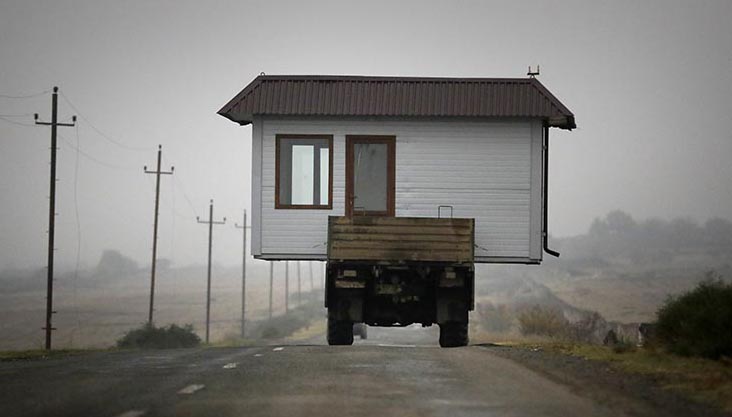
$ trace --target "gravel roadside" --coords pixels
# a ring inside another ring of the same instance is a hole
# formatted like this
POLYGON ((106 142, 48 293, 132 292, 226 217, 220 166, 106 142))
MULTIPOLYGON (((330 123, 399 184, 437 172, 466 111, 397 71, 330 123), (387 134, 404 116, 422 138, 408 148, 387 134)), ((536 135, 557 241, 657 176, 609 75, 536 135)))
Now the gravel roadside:
POLYGON ((728 417, 732 415, 707 405, 692 401, 671 390, 663 388, 661 382, 650 376, 635 374, 628 374, 614 368, 609 363, 544 350, 540 348, 511 347, 486 344, 480 346, 494 354, 514 361, 557 382, 567 385, 578 394, 595 400, 629 416, 648 416, 689 417, 695 416, 728 417))

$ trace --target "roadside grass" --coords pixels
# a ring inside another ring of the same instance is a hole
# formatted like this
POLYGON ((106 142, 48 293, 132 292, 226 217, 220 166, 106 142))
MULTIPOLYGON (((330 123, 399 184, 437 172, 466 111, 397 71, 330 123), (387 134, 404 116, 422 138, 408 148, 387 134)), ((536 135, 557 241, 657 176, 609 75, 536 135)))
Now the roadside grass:
POLYGON ((696 401, 717 406, 727 412, 732 412, 732 360, 727 358, 720 360, 684 357, 658 350, 638 349, 633 348, 619 352, 610 347, 556 341, 526 342, 513 343, 510 345, 526 348, 540 348, 547 351, 576 356, 591 360, 606 362, 615 368, 626 373, 647 375, 657 381, 662 387, 676 391, 686 397, 696 401))
POLYGON ((310 325, 302 328, 295 332, 285 339, 288 341, 293 342, 299 342, 303 341, 322 335, 326 334, 327 324, 325 319, 319 319, 321 320, 316 320, 310 323, 310 325))
POLYGON ((66 349, 52 350, 48 351, 43 349, 33 349, 29 350, 9 351, 0 351, 0 362, 9 361, 14 361, 37 360, 54 358, 81 355, 96 352, 104 351, 104 349, 66 349))

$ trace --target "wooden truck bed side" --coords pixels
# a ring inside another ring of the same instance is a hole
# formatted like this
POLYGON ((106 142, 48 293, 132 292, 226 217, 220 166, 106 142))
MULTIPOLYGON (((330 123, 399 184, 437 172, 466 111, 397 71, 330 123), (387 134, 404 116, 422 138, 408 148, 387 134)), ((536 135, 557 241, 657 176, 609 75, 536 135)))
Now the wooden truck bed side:
POLYGON ((472 263, 474 259, 474 219, 468 218, 381 217, 357 216, 350 218, 330 215, 328 229, 328 259, 340 261, 368 261, 472 263))

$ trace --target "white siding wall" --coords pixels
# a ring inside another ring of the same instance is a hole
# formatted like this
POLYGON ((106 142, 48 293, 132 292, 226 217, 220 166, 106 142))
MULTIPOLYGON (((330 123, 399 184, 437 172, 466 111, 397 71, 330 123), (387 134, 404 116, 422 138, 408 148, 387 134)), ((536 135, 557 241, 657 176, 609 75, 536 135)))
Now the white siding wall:
MULTIPOLYGON (((253 229, 253 250, 255 255, 273 259, 296 258, 324 259, 326 255, 327 219, 328 215, 343 215, 345 200, 345 135, 396 135, 396 216, 436 217, 438 205, 454 206, 454 217, 476 218, 476 262, 521 261, 539 260, 541 253, 541 174, 541 131, 538 121, 484 122, 429 121, 282 120, 266 119, 260 122, 261 128, 255 126, 253 140, 261 144, 261 166, 253 165, 254 170, 261 169, 261 175, 252 175, 261 178, 261 196, 253 186, 253 202, 261 201, 260 220, 253 219, 261 227, 253 229), (334 135, 333 210, 274 210, 275 172, 275 134, 330 134, 334 135)), ((255 142, 253 150, 260 148, 255 142)))

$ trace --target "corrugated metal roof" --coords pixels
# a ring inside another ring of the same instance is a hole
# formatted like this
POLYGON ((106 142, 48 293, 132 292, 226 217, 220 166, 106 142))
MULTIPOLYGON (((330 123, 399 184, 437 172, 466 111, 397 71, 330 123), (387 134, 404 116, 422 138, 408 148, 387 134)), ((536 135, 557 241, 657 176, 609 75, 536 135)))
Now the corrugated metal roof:
POLYGON ((255 116, 357 116, 380 117, 461 117, 476 118, 519 117, 542 118, 549 126, 567 129, 576 128, 574 115, 535 78, 508 79, 490 78, 430 78, 351 76, 285 76, 261 75, 256 78, 217 113, 243 125, 250 124, 255 116))

